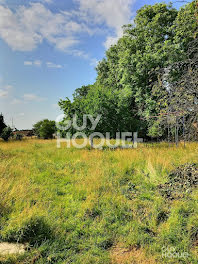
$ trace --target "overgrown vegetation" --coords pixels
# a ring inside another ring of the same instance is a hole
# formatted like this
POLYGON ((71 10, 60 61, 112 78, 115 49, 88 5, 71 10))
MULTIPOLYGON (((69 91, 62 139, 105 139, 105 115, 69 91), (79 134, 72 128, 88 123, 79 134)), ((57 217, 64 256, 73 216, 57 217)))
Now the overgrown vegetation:
MULTIPOLYGON (((97 65, 97 80, 93 85, 83 86, 75 91, 73 101, 67 98, 58 102, 61 108, 67 116, 67 118, 71 117, 75 114, 79 116, 79 123, 81 123, 83 114, 90 114, 94 116, 101 114, 102 118, 97 128, 97 132, 110 132, 113 139, 117 131, 138 131, 141 137, 147 136, 154 138, 158 137, 162 139, 168 137, 167 118, 165 123, 159 118, 150 119, 149 117, 169 113, 169 118, 172 117, 171 112, 182 113, 178 116, 185 116, 187 139, 194 139, 198 137, 197 125, 198 121, 197 69, 198 61, 197 37, 198 31, 198 20, 197 1, 192 1, 178 11, 170 5, 163 3, 159 3, 152 6, 147 4, 138 11, 133 24, 124 26, 124 36, 120 38, 117 44, 113 46, 106 52, 106 57, 97 65)), ((182 135, 183 131, 179 128, 179 134, 182 135)), ((182 120, 177 124, 182 125, 182 120)), ((84 132, 88 133, 87 128, 84 132)), ((169 132, 173 133, 172 128, 169 132)))
MULTIPOLYGON (((160 263, 165 264, 198 263, 198 188, 198 143, 187 143, 186 148, 181 145, 177 148, 164 143, 152 144, 140 144, 138 149, 112 149, 94 150, 89 146, 83 149, 67 148, 56 149, 56 142, 38 139, 20 141, 22 137, 16 136, 16 141, 4 142, 0 140, 0 241, 23 243, 27 249, 26 254, 21 256, 0 256, 0 264, 22 263, 26 264, 67 263, 83 264, 160 263), (179 254, 176 258, 163 255, 164 251, 170 249, 179 254), (187 258, 183 257, 182 253, 187 253, 187 258), (119 254, 127 256, 122 259, 119 254)), ((144 137, 167 139, 167 127, 161 115, 167 112, 181 112, 187 123, 185 132, 178 128, 178 133, 188 132, 191 140, 197 138, 198 99, 197 86, 197 4, 194 0, 179 11, 171 6, 163 3, 141 8, 137 13, 134 25, 125 25, 124 36, 106 52, 106 57, 97 66, 97 81, 93 84, 76 89, 73 102, 67 99, 58 103, 69 119, 76 115, 80 118, 88 114, 94 116, 103 115, 96 129, 103 133, 110 132, 113 139, 118 131, 138 131, 140 137, 144 137), (153 115, 161 118, 148 119, 153 115)), ((56 130, 55 122, 45 119, 34 125, 34 131, 39 138, 50 139, 56 130)), ((12 131, 5 125, 2 114, 0 116, 0 134, 7 141, 12 131)), ((83 132, 89 134, 89 126, 83 132)), ((169 129, 173 134, 173 126, 169 129)), ((75 132, 72 127, 70 132, 75 132)), ((171 124, 176 122, 171 120, 171 124)))
POLYGON ((9 126, 5 128, 4 128, 1 134, 1 138, 5 141, 8 141, 9 139, 12 135, 12 130, 9 126))
POLYGON ((170 173, 169 177, 169 181, 167 182, 163 185, 159 186, 163 195, 167 198, 172 199, 176 199, 181 198, 193 191, 193 188, 196 188, 198 184, 198 168, 197 164, 186 164, 177 168, 172 172, 170 173))
POLYGON ((9 139, 12 135, 12 129, 8 126, 5 124, 3 115, 1 113, 0 115, 0 139, 1 137, 4 141, 8 141, 9 139))
POLYGON ((53 137, 53 135, 56 131, 56 126, 55 121, 47 120, 49 119, 45 119, 40 121, 35 124, 34 123, 33 129, 36 136, 40 138, 47 139, 52 139, 53 137))
POLYGON ((163 143, 151 145, 140 145, 138 149, 118 150, 111 151, 107 149, 103 151, 86 149, 81 150, 73 148, 67 150, 63 144, 61 149, 56 149, 56 141, 48 141, 34 140, 0 142, 0 234, 1 241, 18 242, 26 244, 29 251, 23 256, 0 257, 0 263, 35 263, 39 264, 54 263, 77 263, 82 264, 101 263, 197 263, 198 221, 197 189, 196 185, 182 197, 180 189, 174 189, 179 194, 176 199, 170 199, 161 193, 159 186, 164 184, 172 193, 173 187, 170 179, 185 179, 197 178, 196 166, 198 154, 198 143, 188 143, 185 149, 181 146, 169 148, 167 144, 163 143), (190 255, 186 258, 166 258, 162 256, 162 247, 169 248, 174 247, 178 253, 186 252, 190 255), (119 258, 115 256, 120 247, 124 249, 125 262, 119 262, 119 258), (137 259, 141 256, 141 262, 137 259))

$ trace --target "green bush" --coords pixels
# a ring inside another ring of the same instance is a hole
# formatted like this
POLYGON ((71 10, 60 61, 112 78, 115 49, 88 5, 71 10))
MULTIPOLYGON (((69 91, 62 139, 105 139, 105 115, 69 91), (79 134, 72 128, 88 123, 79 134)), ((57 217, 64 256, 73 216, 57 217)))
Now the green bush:
POLYGON ((53 135, 56 131, 56 126, 55 121, 51 121, 51 120, 46 119, 41 121, 40 121, 35 124, 33 128, 35 135, 40 138, 47 139, 52 139, 53 137, 53 135))
POLYGON ((12 135, 12 129, 8 126, 9 127, 5 127, 3 130, 1 134, 1 138, 5 141, 8 141, 9 139, 12 135))
POLYGON ((23 139, 23 135, 18 133, 15 135, 15 140, 20 141, 23 139))

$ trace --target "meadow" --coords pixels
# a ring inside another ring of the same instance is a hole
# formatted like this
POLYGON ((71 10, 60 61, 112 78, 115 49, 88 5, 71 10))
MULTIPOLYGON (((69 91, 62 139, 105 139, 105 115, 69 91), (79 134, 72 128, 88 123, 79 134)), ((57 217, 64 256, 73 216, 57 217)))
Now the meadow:
POLYGON ((42 264, 51 263, 99 264, 154 263, 198 263, 198 207, 197 203, 198 193, 197 188, 193 188, 182 197, 169 199, 161 194, 159 187, 168 181, 168 175, 178 166, 188 163, 198 163, 198 143, 187 143, 186 148, 181 145, 177 148, 173 145, 169 148, 166 143, 158 143, 150 145, 141 144, 137 149, 100 150, 67 148, 63 146, 57 150, 55 140, 25 139, 21 141, 0 142, 0 241, 23 243, 28 246, 25 255, 0 256, 0 264, 23 263, 29 264, 34 263, 42 264), (167 250, 180 253, 175 257, 171 257, 162 253, 167 250), (183 251, 189 253, 185 259, 182 255, 183 251))

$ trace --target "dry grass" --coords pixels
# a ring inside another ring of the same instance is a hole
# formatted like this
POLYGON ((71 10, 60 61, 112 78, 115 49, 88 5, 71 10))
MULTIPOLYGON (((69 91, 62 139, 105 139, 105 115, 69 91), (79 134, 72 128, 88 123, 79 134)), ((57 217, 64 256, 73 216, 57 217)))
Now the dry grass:
MULTIPOLYGON (((56 140, 25 139, 21 141, 0 142, 0 224, 1 228, 0 239, 6 241, 32 243, 32 251, 20 263, 30 263, 39 253, 39 260, 35 263, 48 263, 46 259, 52 259, 52 263, 78 263, 82 264, 101 263, 128 263, 156 263, 172 263, 161 258, 160 251, 163 245, 171 245, 178 246, 178 250, 187 250, 192 252, 191 264, 196 259, 195 240, 191 241, 190 233, 196 238, 197 190, 193 191, 187 200, 170 203, 163 199, 157 191, 157 186, 166 182, 168 174, 175 166, 186 163, 198 163, 198 143, 188 143, 185 149, 180 144, 179 148, 173 147, 169 148, 165 143, 155 144, 148 146, 141 144, 138 149, 94 150, 87 148, 81 150, 73 148, 66 149, 64 143, 60 149, 56 149, 56 140), (167 219, 159 222, 158 215, 167 212, 167 219), (145 252, 149 252, 155 256, 150 259, 145 252), (131 185, 135 184, 135 190, 131 189, 131 185), (122 245, 124 249, 119 249, 118 245, 122 245), (188 218, 187 222, 185 214, 188 218)), ((17 263, 16 261, 10 262, 5 261, 1 263, 17 263)))
POLYGON ((157 264, 157 263, 154 258, 150 256, 146 256, 146 255, 143 249, 139 249, 135 247, 126 248, 121 246, 117 246, 113 248, 111 252, 111 264, 157 264))

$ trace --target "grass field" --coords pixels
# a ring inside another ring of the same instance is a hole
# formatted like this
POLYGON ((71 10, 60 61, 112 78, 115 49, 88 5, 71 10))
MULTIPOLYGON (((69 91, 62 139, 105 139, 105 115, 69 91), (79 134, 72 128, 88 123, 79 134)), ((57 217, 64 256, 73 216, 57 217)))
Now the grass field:
POLYGON ((176 166, 187 163, 198 163, 198 143, 188 143, 185 149, 181 146, 177 148, 173 147, 169 148, 165 143, 148 146, 142 145, 139 149, 118 150, 102 150, 78 149, 56 148, 56 140, 48 141, 33 139, 20 142, 0 142, 0 241, 26 243, 29 249, 25 255, 19 256, 0 256, 0 263, 36 263, 40 264, 53 263, 97 264, 136 263, 198 263, 198 207, 197 202, 198 192, 196 188, 181 198, 170 200, 161 195, 158 186, 165 183, 168 179, 168 174, 176 166), (171 250, 173 246, 178 253, 188 252, 188 257, 167 257, 162 254, 163 250, 167 249, 171 250))

